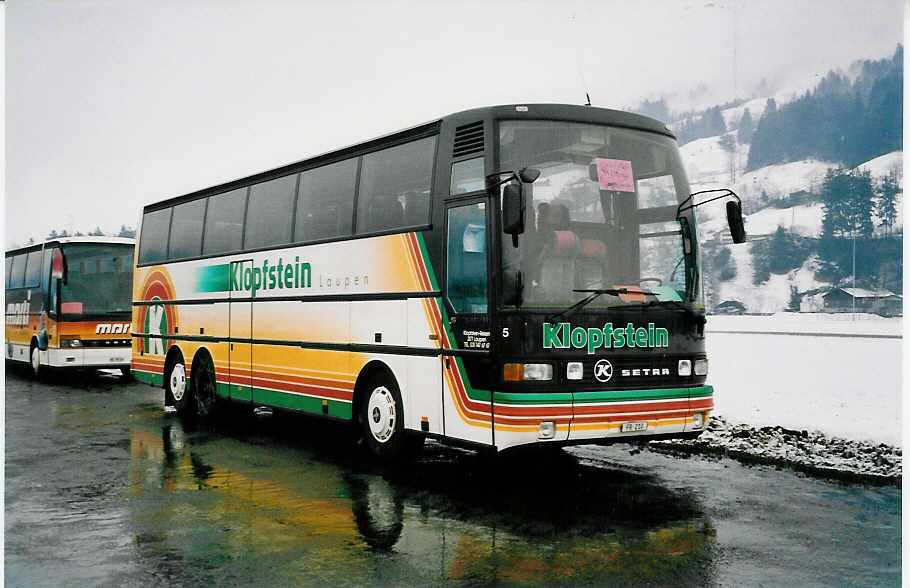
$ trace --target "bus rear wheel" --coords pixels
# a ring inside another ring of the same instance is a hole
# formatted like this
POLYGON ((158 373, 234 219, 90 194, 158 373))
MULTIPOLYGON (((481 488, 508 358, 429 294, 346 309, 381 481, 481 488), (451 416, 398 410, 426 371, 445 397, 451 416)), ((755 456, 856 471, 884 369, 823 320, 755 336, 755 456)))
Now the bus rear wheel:
POLYGON ((216 384, 214 368, 212 361, 207 355, 202 354, 193 362, 192 379, 192 385, 190 394, 194 396, 196 408, 197 416, 201 418, 208 418, 214 415, 216 406, 216 384))
POLYGON ((400 393, 394 379, 386 377, 373 377, 366 386, 366 397, 361 404, 360 419, 366 444, 373 455, 384 461, 391 461, 400 456, 405 448, 403 421, 404 413, 400 393))

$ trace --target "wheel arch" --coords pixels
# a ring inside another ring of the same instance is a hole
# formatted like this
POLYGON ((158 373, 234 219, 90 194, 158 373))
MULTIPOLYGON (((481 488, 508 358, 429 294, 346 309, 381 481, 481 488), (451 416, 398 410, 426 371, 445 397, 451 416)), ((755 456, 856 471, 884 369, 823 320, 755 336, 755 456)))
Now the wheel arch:
POLYGON ((366 363, 359 373, 355 383, 352 404, 352 420, 357 422, 361 413, 362 404, 365 402, 368 396, 368 383, 375 377, 389 377, 396 385, 403 404, 404 400, 401 390, 401 380, 396 375, 393 369, 386 363, 378 359, 374 359, 366 363))

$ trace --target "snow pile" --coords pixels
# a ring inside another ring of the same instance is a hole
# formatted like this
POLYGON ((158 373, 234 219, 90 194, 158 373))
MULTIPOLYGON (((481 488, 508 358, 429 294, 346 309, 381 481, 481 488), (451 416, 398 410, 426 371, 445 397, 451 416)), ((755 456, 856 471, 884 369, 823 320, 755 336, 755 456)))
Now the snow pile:
POLYGON ((788 333, 804 335, 813 334, 846 335, 871 335, 897 337, 902 336, 902 317, 887 317, 866 313, 807 313, 779 312, 769 316, 735 316, 709 315, 706 326, 707 333, 788 333))
POLYGON ((749 462, 773 465, 782 465, 817 475, 879 483, 900 484, 902 469, 902 449, 884 444, 873 444, 830 437, 819 431, 795 430, 778 426, 758 427, 742 424, 731 425, 721 417, 711 417, 704 433, 694 440, 653 441, 649 445, 650 449, 660 452, 676 450, 688 453, 703 453, 724 455, 749 462))

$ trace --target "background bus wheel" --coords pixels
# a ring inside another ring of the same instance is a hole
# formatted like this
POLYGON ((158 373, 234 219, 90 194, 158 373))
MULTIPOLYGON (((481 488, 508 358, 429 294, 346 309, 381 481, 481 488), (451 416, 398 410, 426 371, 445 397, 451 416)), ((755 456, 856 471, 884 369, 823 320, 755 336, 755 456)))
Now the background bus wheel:
POLYGON ((40 351, 36 345, 32 345, 31 352, 31 368, 33 376, 37 378, 40 377, 42 369, 40 358, 40 351))
POLYGON ((130 381, 134 378, 132 378, 131 368, 126 367, 126 368, 122 367, 121 369, 120 367, 121 378, 126 381, 130 381))
POLYGON ((399 456, 404 448, 403 409, 398 388, 393 379, 380 377, 373 379, 368 383, 366 397, 362 404, 360 419, 366 443, 372 453, 383 460, 391 460, 399 456))
POLYGON ((178 413, 182 417, 192 416, 189 410, 196 407, 191 406, 191 395, 187 389, 186 370, 182 358, 171 363, 165 375, 166 379, 166 391, 178 413))
POLYGON ((216 384, 214 367, 211 361, 207 355, 203 354, 197 358, 193 365, 192 376, 192 390, 190 393, 195 397, 195 401, 197 413, 200 418, 206 418, 210 417, 215 413, 216 403, 216 384))

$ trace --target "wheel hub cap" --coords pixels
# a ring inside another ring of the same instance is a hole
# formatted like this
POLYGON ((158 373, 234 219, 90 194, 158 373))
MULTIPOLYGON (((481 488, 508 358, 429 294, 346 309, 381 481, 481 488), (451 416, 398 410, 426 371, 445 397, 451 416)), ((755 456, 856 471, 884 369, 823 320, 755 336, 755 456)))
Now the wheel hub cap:
POLYGON ((184 364, 179 363, 174 366, 170 375, 170 383, 171 393, 175 401, 181 401, 184 395, 186 386, 186 376, 184 364))
POLYGON ((385 442, 391 437, 395 430, 396 422, 396 410, 394 398, 390 392, 386 387, 382 386, 374 389, 370 397, 368 404, 369 424, 370 430, 374 438, 380 442, 385 442))

